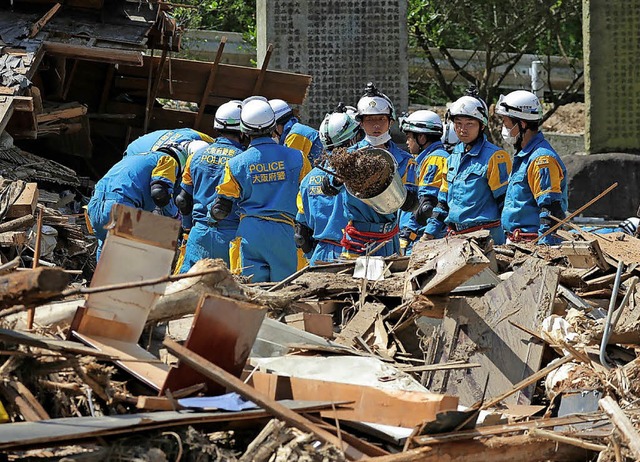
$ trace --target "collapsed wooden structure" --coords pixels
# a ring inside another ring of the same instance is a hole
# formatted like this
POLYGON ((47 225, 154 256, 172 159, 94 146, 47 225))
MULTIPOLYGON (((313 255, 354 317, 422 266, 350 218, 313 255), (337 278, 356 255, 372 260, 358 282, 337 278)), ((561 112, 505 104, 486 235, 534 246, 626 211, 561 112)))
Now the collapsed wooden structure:
POLYGON ((22 146, 37 154, 47 152, 49 157, 56 155, 72 155, 87 159, 93 158, 93 168, 97 171, 116 160, 130 141, 143 134, 156 129, 190 127, 206 132, 211 132, 213 114, 217 106, 231 99, 242 99, 255 94, 285 99, 292 104, 302 104, 311 81, 311 76, 268 70, 269 52, 259 68, 224 64, 225 38, 221 40, 214 63, 172 58, 172 53, 179 51, 181 31, 171 16, 171 4, 152 1, 113 0, 71 1, 61 5, 52 1, 15 0, 12 9, 0 7, 0 133, 5 130, 22 146))

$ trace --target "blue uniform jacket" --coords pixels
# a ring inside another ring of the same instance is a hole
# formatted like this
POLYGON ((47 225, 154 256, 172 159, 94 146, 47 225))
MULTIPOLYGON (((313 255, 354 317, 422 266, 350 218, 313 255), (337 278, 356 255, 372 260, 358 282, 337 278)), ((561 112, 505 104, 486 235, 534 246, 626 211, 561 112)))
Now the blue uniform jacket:
POLYGON ((296 220, 304 224, 313 230, 313 236, 315 240, 328 240, 340 244, 347 221, 345 216, 343 198, 346 191, 342 191, 336 196, 328 196, 322 193, 321 187, 323 178, 330 175, 315 167, 303 180, 300 186, 300 191, 298 195, 298 212, 296 220))
MULTIPOLYGON (((511 170, 511 159, 506 152, 487 140, 486 135, 481 135, 469 151, 465 153, 465 144, 461 142, 457 144, 447 160, 447 172, 438 196, 439 202, 446 203, 449 209, 446 223, 456 228, 458 231, 481 225, 499 221, 501 213, 497 199, 505 194, 507 187, 511 170)), ((442 232, 443 225, 434 218, 430 218, 427 225, 426 232, 435 236, 442 232)), ((446 213, 437 206, 434 213, 446 213)))
POLYGON ((284 125, 283 132, 279 140, 280 144, 288 147, 302 151, 313 165, 323 152, 323 146, 318 131, 308 126, 301 123, 294 116, 284 125))
MULTIPOLYGON (((447 170, 447 160, 449 153, 445 150, 442 142, 438 141, 431 144, 416 157, 417 182, 418 186, 418 197, 432 196, 437 200, 443 180, 447 170)), ((412 212, 404 212, 400 211, 400 229, 408 228, 413 231, 419 238, 424 232, 426 226, 420 226, 416 221, 412 212)))
MULTIPOLYGON (((216 188, 222 180, 225 166, 228 160, 243 152, 243 148, 240 144, 223 137, 219 137, 209 146, 198 151, 188 158, 180 187, 193 196, 193 204, 192 221, 204 224, 209 224, 208 207, 214 202, 217 196, 216 188)), ((217 223, 218 228, 227 229, 237 229, 239 221, 239 211, 234 203, 234 207, 228 217, 217 223)))
MULTIPOLYGON (((343 196, 345 204, 345 210, 347 221, 352 221, 357 230, 368 232, 390 232, 398 222, 398 213, 388 214, 381 214, 377 212, 371 207, 345 191, 343 196), (367 226, 364 224, 370 224, 373 226, 367 226)), ((411 155, 397 146, 393 141, 389 141, 385 147, 394 157, 398 165, 398 172, 402 179, 408 190, 417 190, 416 181, 415 160, 411 155)), ((367 141, 363 140, 348 150, 354 150, 366 147, 370 145, 367 141)))
POLYGON ((138 138, 129 144, 123 156, 143 153, 151 151, 155 151, 164 146, 168 145, 179 144, 185 141, 202 140, 210 143, 214 140, 209 136, 205 134, 189 128, 171 130, 159 130, 149 133, 138 138))
MULTIPOLYGON (((166 185, 171 195, 179 168, 174 158, 167 154, 160 152, 150 152, 125 157, 113 166, 96 185, 96 191, 103 191, 110 197, 123 197, 137 208, 147 211, 153 211, 156 207, 151 196, 151 183, 160 182, 166 185)), ((165 215, 175 216, 176 208, 172 201, 163 211, 165 215)))
POLYGON ((217 188, 218 194, 226 198, 237 201, 240 211, 241 217, 250 216, 276 221, 284 222, 292 225, 297 212, 296 200, 300 183, 304 177, 311 169, 308 159, 298 150, 278 145, 273 139, 266 137, 261 137, 253 140, 247 150, 230 159, 226 164, 223 181, 217 188))
POLYGON ((560 157, 550 145, 542 133, 537 133, 522 150, 515 154, 512 173, 507 189, 504 208, 502 215, 502 226, 506 232, 513 232, 517 229, 527 233, 536 233, 540 231, 541 208, 555 202, 560 202, 562 209, 566 212, 568 205, 566 170, 565 166, 560 157))

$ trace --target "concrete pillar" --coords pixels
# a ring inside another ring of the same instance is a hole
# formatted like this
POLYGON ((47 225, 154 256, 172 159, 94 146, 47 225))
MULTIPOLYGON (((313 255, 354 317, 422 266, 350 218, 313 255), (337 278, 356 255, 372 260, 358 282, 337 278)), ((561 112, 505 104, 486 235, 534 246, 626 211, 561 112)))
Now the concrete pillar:
POLYGON ((326 113, 331 111, 339 101, 355 106, 367 81, 373 81, 379 89, 391 98, 398 113, 407 109, 408 102, 407 17, 407 0, 257 0, 257 63, 261 64, 269 42, 275 46, 268 68, 311 74, 313 80, 301 114, 305 123, 317 128, 326 113))
POLYGON ((585 148, 588 153, 621 152, 629 152, 640 153, 640 80, 637 76, 640 69, 640 0, 583 0, 583 29, 586 107, 585 148))

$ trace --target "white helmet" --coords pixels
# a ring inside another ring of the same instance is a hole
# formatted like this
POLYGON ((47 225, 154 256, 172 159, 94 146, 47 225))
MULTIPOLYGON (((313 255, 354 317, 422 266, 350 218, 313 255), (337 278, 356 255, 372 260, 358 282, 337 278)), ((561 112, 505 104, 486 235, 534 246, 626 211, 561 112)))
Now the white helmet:
POLYGON ((360 124, 345 112, 335 112, 326 115, 320 126, 319 133, 320 138, 323 144, 326 149, 333 149, 341 146, 345 144, 356 136, 360 129, 360 124))
POLYGON ((441 119, 435 112, 428 110, 419 110, 414 112, 407 117, 401 117, 400 128, 404 133, 409 132, 441 136, 443 132, 443 127, 441 119))
POLYGON ((242 108, 242 101, 236 100, 232 100, 221 105, 217 110, 215 114, 213 127, 218 130, 235 131, 240 131, 240 116, 242 108))
POLYGON ((357 120, 357 116, 358 112, 357 108, 353 106, 345 106, 345 110, 348 115, 355 120, 357 120))
POLYGON ((272 99, 268 101, 274 112, 277 123, 286 122, 293 114, 293 110, 288 104, 288 103, 281 99, 272 99))
POLYGON ((363 116, 370 115, 388 115, 392 120, 396 120, 396 114, 395 109, 390 99, 384 94, 377 90, 373 83, 369 82, 365 90, 365 94, 360 99, 357 104, 357 113, 356 117, 358 121, 361 121, 363 116))
POLYGON ((462 96, 451 105, 447 113, 447 118, 455 119, 456 116, 465 116, 473 118, 480 121, 485 127, 488 123, 488 110, 486 105, 482 99, 472 96, 462 96))
POLYGON ((187 145, 187 153, 188 155, 192 155, 196 152, 200 150, 209 146, 209 145, 210 144, 205 141, 201 140, 191 140, 187 145))
POLYGON ((635 217, 631 217, 620 223, 619 227, 626 233, 630 235, 635 235, 640 224, 640 218, 635 217))
POLYGON ((543 111, 540 101, 536 95, 531 92, 523 90, 518 90, 512 92, 505 96, 501 95, 496 106, 495 112, 497 115, 506 116, 522 120, 533 121, 538 121, 542 119, 543 111))
POLYGON ((275 129, 276 123, 275 114, 267 99, 261 96, 252 96, 243 101, 240 119, 240 126, 243 133, 250 135, 268 135, 275 129))
POLYGON ((448 122, 445 127, 441 140, 447 150, 451 149, 454 146, 459 143, 459 139, 455 131, 453 122, 448 122))

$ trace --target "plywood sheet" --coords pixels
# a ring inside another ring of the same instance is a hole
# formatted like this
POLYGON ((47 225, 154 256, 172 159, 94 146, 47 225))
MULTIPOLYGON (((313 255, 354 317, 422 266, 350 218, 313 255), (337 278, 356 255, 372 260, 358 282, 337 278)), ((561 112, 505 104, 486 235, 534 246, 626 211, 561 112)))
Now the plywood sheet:
MULTIPOLYGON (((508 279, 481 297, 453 298, 443 319, 444 345, 437 361, 441 363, 457 360, 479 363, 481 367, 468 370, 436 372, 431 390, 459 396, 461 405, 470 405, 481 399, 486 377, 490 375, 486 398, 501 394, 517 383, 539 370, 544 346, 537 342, 527 333, 512 325, 509 320, 533 331, 538 330, 544 318, 551 314, 558 281, 557 270, 547 265, 543 260, 530 259, 508 279)), ((504 400, 507 404, 530 404, 532 386, 504 400)))

